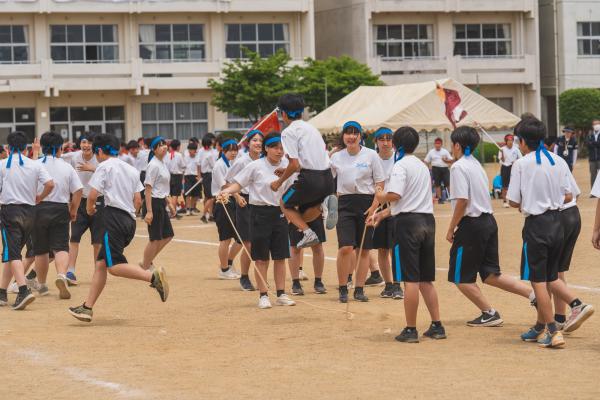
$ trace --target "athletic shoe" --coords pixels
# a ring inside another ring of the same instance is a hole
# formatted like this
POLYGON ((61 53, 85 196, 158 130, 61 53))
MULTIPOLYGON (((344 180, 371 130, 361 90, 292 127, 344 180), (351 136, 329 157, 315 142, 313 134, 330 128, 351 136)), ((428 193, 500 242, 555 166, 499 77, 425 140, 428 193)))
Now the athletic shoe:
POLYGON ((39 290, 40 284, 37 279, 38 278, 28 279, 26 277, 26 283, 29 289, 32 290, 39 290))
POLYGON ((439 205, 441 205, 445 204, 445 201, 441 199, 439 199, 438 202, 439 205))
POLYGON ((45 284, 40 284, 40 287, 37 292, 37 296, 42 297, 46 296, 49 294, 49 290, 47 285, 45 284))
POLYGON ((505 208, 509 208, 510 207, 508 203, 507 202, 503 202, 503 207, 505 208))
POLYGON ((582 304, 578 306, 571 309, 571 313, 566 323, 564 328, 564 332, 572 332, 579 328, 594 312, 593 306, 588 304, 582 304))
POLYGON ((236 269, 234 265, 231 265, 229 268, 229 269, 232 273, 236 275, 237 279, 241 278, 241 273, 238 271, 236 269))
POLYGON ((13 282, 8 286, 7 291, 8 293, 12 293, 15 294, 19 292, 18 285, 16 282, 13 282))
POLYGON ((320 282, 315 282, 314 286, 314 290, 316 294, 326 294, 327 292, 327 290, 322 281, 320 282))
POLYGON ((228 280, 236 280, 240 278, 229 268, 227 271, 223 271, 222 269, 219 269, 219 273, 218 275, 219 279, 228 280))
POLYGON ((503 320, 501 319, 500 314, 496 311, 493 315, 486 312, 482 312, 480 316, 472 320, 467 322, 467 325, 471 327, 494 327, 499 326, 503 324, 503 320))
POLYGON ((288 295, 284 293, 277 297, 276 304, 276 305, 281 306, 294 306, 297 304, 292 299, 288 297, 288 295))
POLYGON ((347 285, 348 289, 350 289, 354 288, 354 286, 352 278, 349 276, 347 281, 347 285))
POLYGON ((62 299, 70 299, 71 295, 68 289, 68 285, 66 276, 58 273, 56 280, 55 279, 55 284, 59 291, 59 298, 62 299))
POLYGON ((361 302, 367 302, 369 301, 368 297, 364 294, 364 292, 362 288, 357 288, 354 290, 353 297, 354 299, 361 302))
POLYGON ((303 269, 300 269, 299 272, 299 279, 303 281, 308 281, 309 279, 309 278, 306 274, 303 269))
POLYGON ((552 334, 546 332, 537 342, 540 347, 551 348, 556 348, 564 346, 566 343, 563 336, 562 332, 556 331, 552 334))
POLYGON ((348 289, 346 288, 339 288, 339 301, 342 303, 347 303, 348 301, 348 289))
POLYGON ((265 296, 260 296, 258 304, 258 307, 261 309, 265 309, 272 308, 272 306, 268 296, 264 295, 265 296))
POLYGON ((77 279, 74 273, 69 271, 66 275, 67 282, 69 286, 77 286, 78 284, 77 279))
POLYGON ((197 208, 195 208, 191 210, 191 215, 196 216, 201 213, 200 212, 197 208))
POLYGON ((408 328, 404 328, 401 333, 397 336, 395 338, 396 341, 407 343, 419 343, 418 333, 416 329, 408 330, 408 328))
POLYGON ((243 291, 254 291, 256 290, 252 284, 249 277, 247 276, 243 276, 241 277, 240 278, 240 286, 243 291))
POLYGON ((384 284, 385 283, 383 278, 382 278, 380 274, 379 276, 375 277, 371 274, 366 280, 365 282, 365 286, 379 286, 384 284))
POLYGON ((535 308, 537 309, 537 298, 534 297, 534 299, 530 301, 530 305, 535 308))
POLYGON ((557 328, 557 330, 562 331, 563 331, 566 324, 566 322, 559 322, 555 321, 555 324, 557 328))
POLYGON ((93 313, 92 309, 82 307, 84 306, 82 305, 75 307, 71 307, 69 308, 69 312, 72 316, 80 321, 85 322, 90 322, 92 321, 93 313))
POLYGON ((16 298, 15 302, 12 306, 13 311, 14 310, 23 310, 30 304, 34 301, 35 301, 35 297, 31 292, 29 288, 25 294, 21 294, 19 293, 16 298))
POLYGON ((208 218, 208 221, 211 222, 215 222, 214 216, 210 215, 208 218))
POLYGON ((544 332, 544 330, 540 331, 535 330, 535 328, 531 327, 528 331, 522 334, 521 335, 521 340, 527 342, 537 342, 539 339, 543 338, 544 332))
POLYGON ((381 298, 393 298, 393 291, 394 287, 393 283, 386 283, 384 288, 380 295, 381 298))
POLYGON ((297 295, 303 296, 304 295, 304 291, 300 283, 298 282, 299 283, 294 282, 292 285, 292 289, 291 291, 292 295, 296 296, 297 295))
POLYGON ((338 218, 338 200, 336 196, 332 194, 327 197, 325 201, 326 203, 327 210, 326 225, 326 229, 331 230, 336 226, 338 218))
POLYGON ((429 328, 426 332, 424 332, 423 336, 433 339, 439 340, 440 339, 446 339, 445 328, 442 326, 436 326, 432 323, 429 328))
POLYGON ((308 230, 304 232, 303 238, 298 242, 297 247, 300 248, 306 248, 320 243, 320 242, 317 235, 313 230, 309 228, 308 230))
POLYGON ((192 214, 190 210, 188 210, 190 209, 186 210, 185 215, 187 216, 191 216, 192 214))
POLYGON ((4 306, 8 305, 8 301, 7 294, 5 293, 1 293, 0 296, 0 306, 4 306))
POLYGON ((206 216, 204 215, 200 218, 201 222, 206 223, 208 223, 208 220, 206 216))
POLYGON ((400 300, 404 298, 404 294, 402 289, 400 283, 394 283, 393 294, 393 296, 392 296, 394 300, 400 300))
POLYGON ((149 286, 156 289, 160 296, 162 302, 166 302, 169 294, 169 285, 166 277, 166 273, 162 267, 157 267, 153 273, 153 281, 149 286))

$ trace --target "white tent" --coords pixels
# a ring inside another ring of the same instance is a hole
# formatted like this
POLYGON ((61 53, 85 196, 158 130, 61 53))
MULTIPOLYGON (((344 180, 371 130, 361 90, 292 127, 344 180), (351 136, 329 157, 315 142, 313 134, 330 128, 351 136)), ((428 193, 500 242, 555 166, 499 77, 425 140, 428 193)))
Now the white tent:
POLYGON ((383 126, 394 130, 402 126, 411 126, 419 131, 446 130, 452 130, 452 126, 445 114, 445 106, 436 91, 436 82, 445 88, 458 91, 461 98, 461 106, 468 114, 457 126, 468 125, 473 126, 475 121, 487 130, 505 130, 510 129, 519 122, 519 118, 470 89, 451 79, 442 80, 392 86, 361 86, 313 118, 309 122, 324 134, 340 132, 344 123, 350 120, 358 121, 366 131, 371 131, 383 126))

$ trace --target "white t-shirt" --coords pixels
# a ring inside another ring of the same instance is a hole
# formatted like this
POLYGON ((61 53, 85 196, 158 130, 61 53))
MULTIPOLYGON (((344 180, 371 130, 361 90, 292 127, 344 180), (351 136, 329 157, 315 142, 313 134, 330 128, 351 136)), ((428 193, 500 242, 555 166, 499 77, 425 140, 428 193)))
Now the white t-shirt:
POLYGON ((394 163, 394 158, 393 154, 390 158, 386 159, 381 158, 381 155, 379 154, 385 177, 385 183, 384 190, 387 191, 391 174, 393 169, 394 163))
POLYGON ((136 160, 132 155, 128 153, 126 153, 119 155, 118 158, 123 161, 130 165, 135 167, 136 161, 136 160))
POLYGON ((577 205, 577 198, 581 193, 581 191, 578 186, 572 173, 569 173, 570 191, 572 193, 573 199, 568 203, 563 204, 560 208, 561 211, 573 207, 577 205))
POLYGON ((83 164, 89 163, 90 164, 97 168, 98 162, 95 155, 92 154, 91 160, 85 160, 82 151, 76 151, 78 152, 68 153, 70 155, 67 159, 63 154, 62 158, 67 162, 70 163, 75 170, 83 186, 83 195, 82 195, 84 199, 88 197, 90 189, 89 182, 94 172, 82 171, 77 170, 77 167, 83 164))
POLYGON ((137 156, 135 160, 135 167, 139 172, 143 171, 146 171, 148 163, 148 157, 150 150, 148 149, 140 149, 137 156))
POLYGON ((200 167, 202 173, 208 173, 212 172, 218 157, 219 153, 216 149, 212 149, 207 150, 203 150, 199 155, 199 159, 200 167))
POLYGON ((598 174, 596 178, 591 191, 591 195, 597 198, 600 198, 600 174, 598 174))
MULTIPOLYGON (((225 178, 227 183, 233 183, 237 174, 241 171, 253 161, 249 154, 244 152, 238 152, 238 156, 236 158, 234 163, 228 170, 225 178)), ((241 193, 248 195, 249 193, 248 189, 242 185, 241 193)), ((286 164, 287 167, 287 161, 286 164)))
POLYGON ((340 195, 355 194, 375 194, 375 183, 383 182, 387 179, 380 158, 375 151, 366 147, 362 146, 359 152, 355 155, 351 155, 346 148, 332 155, 331 160, 331 165, 332 171, 337 177, 337 193, 340 195))
POLYGON ((145 189, 140 181, 138 170, 115 157, 111 157, 99 164, 89 183, 91 187, 104 195, 105 201, 105 205, 121 209, 129 213, 131 217, 135 219, 134 195, 145 189))
POLYGON ((166 165, 170 173, 176 175, 184 173, 186 166, 183 155, 177 151, 172 153, 171 152, 167 153, 164 159, 166 165))
MULTIPOLYGON (((71 165, 60 158, 55 158, 47 155, 45 163, 42 158, 36 162, 41 163, 51 176, 55 185, 52 191, 43 201, 68 204, 70 200, 70 195, 83 188, 83 186, 76 171, 71 165)), ((38 185, 37 194, 41 194, 43 190, 42 186, 38 185)))
POLYGON ((391 212, 393 216, 402 213, 422 213, 433 214, 433 207, 431 179, 429 170, 425 164, 414 155, 407 155, 395 163, 391 174, 388 191, 402 196, 398 201, 391 202, 391 212))
POLYGON ((518 147, 513 144, 512 148, 509 149, 507 146, 503 146, 500 150, 498 154, 499 161, 501 159, 501 164, 505 166, 511 166, 518 159, 522 157, 522 155, 518 147))
POLYGON ((230 167, 227 166, 222 158, 218 158, 220 159, 216 162, 214 167, 212 171, 211 192, 215 195, 221 191, 224 185, 226 185, 226 177, 228 170, 235 162, 235 160, 229 161, 230 167))
POLYGON ((325 170, 329 168, 329 159, 325 144, 318 130, 307 122, 300 120, 294 120, 281 132, 282 145, 286 154, 291 158, 298 159, 300 164, 301 168, 313 170, 325 170))
POLYGON ((279 206, 281 198, 286 188, 282 185, 277 192, 272 191, 270 187, 271 183, 278 179, 274 172, 279 168, 286 168, 289 162, 284 156, 278 165, 272 165, 266 157, 251 162, 234 177, 234 181, 243 187, 247 187, 249 192, 249 202, 251 205, 264 206, 279 206))
POLYGON ((152 187, 151 196, 153 198, 158 198, 162 199, 168 197, 170 192, 170 174, 165 163, 154 156, 147 167, 144 185, 149 185, 152 187))
POLYGON ((484 213, 493 213, 489 192, 489 181, 484 169, 478 161, 472 156, 464 156, 454 163, 450 169, 450 194, 453 210, 457 199, 464 199, 468 200, 465 215, 471 217, 478 217, 484 213))
POLYGON ((553 167, 545 155, 541 154, 541 164, 537 164, 535 152, 531 152, 514 163, 511 172, 511 179, 507 194, 508 200, 519 203, 522 211, 525 216, 542 214, 549 210, 558 210, 563 203, 565 194, 571 193, 569 176, 570 172, 566 163, 562 158, 553 153, 549 153, 555 162, 553 167))
POLYGON ((194 176, 198 175, 198 173, 199 159, 197 153, 194 157, 190 157, 189 152, 187 155, 183 157, 183 162, 185 165, 184 171, 184 175, 194 175, 194 176))
POLYGON ((38 185, 43 185, 52 180, 52 178, 44 166, 40 162, 34 161, 21 154, 24 165, 19 165, 19 158, 18 154, 12 155, 11 168, 7 169, 6 166, 8 159, 0 160, 0 204, 4 205, 11 204, 20 204, 35 205, 38 185))
POLYGON ((451 160, 453 159, 450 153, 445 148, 441 148, 439 151, 434 148, 429 151, 425 157, 424 161, 430 164, 434 167, 439 167, 446 168, 450 166, 443 160, 446 159, 451 160))

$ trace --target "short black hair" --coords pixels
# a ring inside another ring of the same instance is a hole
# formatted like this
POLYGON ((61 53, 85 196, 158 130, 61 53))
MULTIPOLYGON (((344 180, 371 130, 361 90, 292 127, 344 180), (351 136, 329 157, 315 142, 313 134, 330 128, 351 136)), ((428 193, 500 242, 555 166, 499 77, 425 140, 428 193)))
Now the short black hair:
POLYGON ((174 139, 170 142, 169 146, 171 149, 176 150, 180 147, 181 143, 178 139, 174 139))
POLYGON ((128 151, 132 149, 139 148, 139 143, 135 140, 130 140, 126 145, 125 147, 128 151))
POLYGON ((263 155, 266 155, 266 148, 275 146, 275 145, 280 142, 276 142, 270 143, 267 147, 266 143, 269 139, 276 138, 281 138, 281 133, 277 131, 273 131, 268 134, 265 137, 262 143, 262 151, 263 155))
POLYGON ((213 141, 216 137, 213 133, 209 132, 207 133, 203 136, 203 138, 206 137, 211 138, 213 141))
POLYGON ((190 150, 196 150, 198 149, 198 145, 197 144, 193 142, 189 142, 187 146, 187 149, 190 150))
POLYGON ((408 126, 398 128, 393 135, 393 145, 397 150, 403 148, 406 154, 410 154, 414 152, 417 147, 419 143, 419 136, 417 131, 413 128, 408 126))
POLYGON ((144 138, 143 140, 146 147, 149 148, 153 139, 153 137, 149 137, 151 138, 144 138))
POLYGON ((282 111, 286 113, 289 119, 294 120, 302 118, 302 112, 305 107, 304 99, 301 95, 293 93, 289 93, 283 95, 279 98, 277 106, 282 111))
POLYGON ((544 140, 546 136, 546 128, 544 124, 537 119, 533 118, 528 118, 523 120, 516 126, 516 133, 518 137, 522 139, 530 150, 535 150, 539 146, 540 142, 544 140))
POLYGON ((468 126, 462 126, 455 129, 451 134, 450 139, 453 144, 458 143, 462 149, 463 153, 466 153, 466 149, 468 146, 472 153, 476 148, 480 141, 480 137, 476 129, 472 127, 468 126))
POLYGON ((43 133, 40 139, 40 143, 42 150, 42 154, 51 154, 62 148, 63 140, 61 135, 53 131, 50 131, 43 133))
MULTIPOLYGON (((214 137, 210 137, 209 134, 206 134, 202 139, 201 143, 204 148, 208 148, 213 145, 212 144, 214 139, 214 137)), ((213 134, 212 136, 214 136, 213 134)))
POLYGON ((189 140, 189 142, 200 143, 199 139, 195 137, 191 137, 189 140))
POLYGON ((27 147, 27 138, 24 132, 20 131, 12 131, 7 137, 7 141, 10 150, 15 149, 20 152, 24 151, 27 147))
POLYGON ((544 144, 547 146, 551 146, 555 144, 557 140, 557 137, 555 136, 549 136, 544 139, 544 144))
POLYGON ((112 152, 118 152, 120 145, 120 141, 115 135, 104 133, 100 134, 95 134, 93 142, 94 153, 98 154, 98 150, 102 149, 105 154, 115 155, 117 154, 109 154, 112 152))

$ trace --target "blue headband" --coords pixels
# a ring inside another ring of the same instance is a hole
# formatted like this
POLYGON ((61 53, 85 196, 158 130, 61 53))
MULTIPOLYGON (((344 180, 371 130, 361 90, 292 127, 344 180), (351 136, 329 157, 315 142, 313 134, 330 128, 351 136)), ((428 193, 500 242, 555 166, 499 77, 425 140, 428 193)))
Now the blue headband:
POLYGON ((382 127, 383 128, 379 128, 374 134, 374 138, 377 140, 380 136, 387 135, 393 135, 393 134, 392 130, 388 128, 382 127))
POLYGON ((397 150, 394 155, 394 162, 400 161, 405 155, 405 151, 402 145, 397 150))
POLYGON ((470 146, 466 146, 464 150, 464 155, 466 156, 470 156, 471 154, 471 148, 470 146))
POLYGON ((148 162, 150 162, 154 156, 154 147, 158 145, 160 142, 164 142, 165 141, 161 136, 157 136, 157 137, 153 139, 150 145, 150 149, 151 149, 148 156, 148 162))
POLYGON ((246 140, 250 140, 254 135, 260 135, 261 137, 265 136, 262 134, 264 133, 259 130, 254 129, 249 132, 246 137, 248 139, 246 140))
POLYGON ((279 136, 275 136, 270 138, 265 141, 265 146, 268 146, 272 144, 277 142, 281 142, 281 137, 279 136))
POLYGON ((303 114, 304 110, 303 108, 301 109, 286 111, 284 111, 290 119, 291 118, 295 118, 303 114))
POLYGON ((105 145, 100 147, 94 146, 94 153, 97 154, 98 154, 99 150, 102 149, 104 153, 112 156, 116 156, 119 154, 118 150, 109 145, 105 145))
POLYGON ((9 147, 9 151, 10 151, 7 162, 6 167, 8 170, 11 167, 13 154, 17 153, 19 158, 19 165, 24 165, 21 154, 21 151, 18 149, 14 147, 9 147))
POLYGON ((362 127, 358 122, 354 121, 349 121, 345 123, 342 128, 342 132, 344 132, 347 128, 352 127, 356 128, 359 132, 360 133, 362 133, 362 127))
POLYGON ((546 149, 544 145, 544 141, 540 139, 540 141, 537 148, 535 153, 536 157, 536 162, 537 164, 541 164, 541 153, 543 153, 548 159, 551 165, 553 166, 555 165, 555 161, 554 160, 546 149))
POLYGON ((227 140, 220 146, 224 149, 229 146, 231 145, 235 145, 239 144, 235 141, 236 140, 230 139, 227 140))
POLYGON ((221 152, 220 157, 224 162, 225 164, 228 168, 230 167, 230 163, 229 161, 223 152, 221 152))

